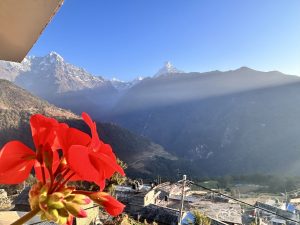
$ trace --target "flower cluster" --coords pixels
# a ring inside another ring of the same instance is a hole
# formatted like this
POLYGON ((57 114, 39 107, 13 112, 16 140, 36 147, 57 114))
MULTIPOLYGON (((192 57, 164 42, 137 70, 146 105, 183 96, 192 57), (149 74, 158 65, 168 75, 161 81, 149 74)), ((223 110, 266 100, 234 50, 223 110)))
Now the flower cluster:
POLYGON ((86 213, 82 208, 83 205, 89 204, 92 200, 96 203, 103 206, 107 212, 114 216, 120 214, 125 206, 103 191, 107 179, 117 172, 124 176, 124 171, 118 164, 115 156, 110 145, 106 144, 99 138, 96 127, 96 123, 92 121, 88 114, 83 113, 82 118, 89 127, 91 131, 91 136, 77 129, 70 127, 64 123, 60 123, 54 119, 39 114, 33 115, 30 119, 30 123, 35 149, 34 151, 19 141, 12 141, 7 143, 0 151, 0 183, 5 184, 17 184, 23 182, 29 175, 33 167, 38 181, 31 189, 29 194, 29 198, 31 209, 41 215, 41 219, 46 219, 61 224, 72 224, 73 217, 87 217, 86 213), (87 181, 96 183, 100 188, 100 192, 93 192, 81 191, 66 185, 70 181, 87 181))

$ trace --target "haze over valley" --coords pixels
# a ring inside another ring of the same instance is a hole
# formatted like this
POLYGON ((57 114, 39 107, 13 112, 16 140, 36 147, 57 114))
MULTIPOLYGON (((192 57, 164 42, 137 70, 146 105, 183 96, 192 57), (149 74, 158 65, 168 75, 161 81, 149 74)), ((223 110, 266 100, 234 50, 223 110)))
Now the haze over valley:
MULTIPOLYGON (((28 57, 20 64, 0 61, 0 78, 8 80, 37 96, 44 99, 57 106, 80 114, 83 110, 89 113, 98 121, 114 123, 103 127, 112 131, 116 129, 129 134, 118 136, 129 142, 136 134, 142 142, 149 143, 138 146, 130 161, 121 147, 117 147, 117 154, 126 158, 128 162, 140 161, 135 154, 140 155, 147 154, 151 151, 157 152, 157 165, 150 169, 155 172, 167 175, 167 171, 178 169, 196 176, 214 176, 232 174, 272 173, 295 175, 299 169, 300 127, 299 113, 300 109, 300 77, 286 75, 277 71, 263 72, 246 67, 228 71, 212 71, 203 73, 182 71, 168 62, 151 77, 139 77, 129 82, 124 82, 117 79, 106 79, 100 76, 96 76, 77 66, 67 62, 58 53, 52 52, 43 57, 28 57), (117 126, 125 127, 129 132, 117 126)), ((2 106, 2 114, 6 106, 2 106)))

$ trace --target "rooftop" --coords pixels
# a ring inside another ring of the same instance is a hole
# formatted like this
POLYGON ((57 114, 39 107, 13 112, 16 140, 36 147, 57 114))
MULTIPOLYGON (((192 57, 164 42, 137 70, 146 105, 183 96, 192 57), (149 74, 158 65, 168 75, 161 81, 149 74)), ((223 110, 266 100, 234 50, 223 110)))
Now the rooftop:
POLYGON ((172 209, 151 204, 147 206, 142 208, 141 210, 137 211, 135 217, 136 217, 140 220, 138 221, 142 221, 146 220, 148 222, 155 222, 159 224, 174 225, 172 224, 177 225, 178 223, 178 217, 179 213, 178 210, 172 209))
POLYGON ((192 208, 194 208, 200 211, 206 215, 212 218, 220 221, 233 223, 236 224, 242 224, 242 212, 241 207, 239 204, 227 203, 220 202, 216 203, 217 202, 204 201, 200 201, 191 204, 192 208))

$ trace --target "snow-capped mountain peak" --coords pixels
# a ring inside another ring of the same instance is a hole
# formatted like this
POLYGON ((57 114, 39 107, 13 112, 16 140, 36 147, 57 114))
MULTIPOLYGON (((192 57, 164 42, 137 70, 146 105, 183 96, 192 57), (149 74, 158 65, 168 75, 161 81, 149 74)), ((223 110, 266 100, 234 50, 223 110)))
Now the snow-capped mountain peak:
POLYGON ((170 61, 167 61, 165 64, 165 68, 170 69, 168 70, 172 69, 173 66, 170 61))
POLYGON ((44 56, 39 56, 35 57, 29 56, 24 59, 21 63, 16 63, 0 61, 0 78, 9 80, 28 90, 41 96, 45 96, 51 93, 61 93, 101 87, 107 83, 101 76, 94 76, 82 68, 78 67, 67 62, 57 52, 51 52, 44 56))
POLYGON ((165 62, 164 66, 154 75, 154 77, 158 77, 164 75, 172 74, 177 73, 183 73, 185 72, 178 69, 174 66, 172 64, 170 61, 166 61, 168 62, 165 62))
POLYGON ((118 90, 120 91, 124 91, 129 89, 140 82, 145 78, 141 76, 140 76, 136 78, 131 81, 123 81, 117 78, 113 77, 110 81, 113 86, 118 90))
POLYGON ((64 61, 63 57, 56 52, 54 51, 51 52, 45 57, 51 60, 49 61, 52 63, 58 62, 62 62, 64 61))
POLYGON ((114 76, 111 80, 111 82, 120 82, 124 83, 126 81, 123 81, 115 77, 114 76))
POLYGON ((136 81, 142 81, 145 77, 140 76, 135 79, 133 80, 136 81))

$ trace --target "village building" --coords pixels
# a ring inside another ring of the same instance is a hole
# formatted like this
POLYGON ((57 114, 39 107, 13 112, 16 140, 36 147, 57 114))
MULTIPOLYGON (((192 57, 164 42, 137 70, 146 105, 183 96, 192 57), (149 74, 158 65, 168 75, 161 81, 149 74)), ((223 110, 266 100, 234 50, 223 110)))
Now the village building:
MULTIPOLYGON (((185 193, 183 207, 184 211, 191 211, 198 210, 203 213, 214 221, 214 223, 224 223, 233 225, 236 224, 242 224, 242 210, 240 204, 230 202, 229 199, 222 196, 207 192, 199 191, 192 191, 189 187, 185 187, 185 193)), ((181 205, 181 201, 182 197, 181 195, 182 191, 182 185, 177 183, 176 184, 164 183, 154 188, 161 191, 160 199, 156 201, 158 206, 170 208, 175 209, 179 209, 181 205), (165 198, 161 197, 165 196, 165 198)))
MULTIPOLYGON (((159 225, 176 225, 178 224, 179 214, 179 210, 166 207, 159 206, 157 205, 151 204, 145 207, 144 207, 137 211, 133 214, 133 217, 140 222, 154 223, 152 222, 154 222, 159 225)), ((182 215, 182 225, 189 225, 193 223, 194 221, 194 216, 192 211, 184 211, 182 215)), ((228 223, 225 223, 217 219, 207 216, 210 219, 211 225, 228 225, 228 223)))
POLYGON ((133 218, 141 222, 147 221, 147 223, 151 223, 155 222, 159 225, 178 225, 179 212, 178 210, 165 207, 158 206, 153 204, 149 204, 149 205, 142 208, 141 208, 132 214, 133 218))
MULTIPOLYGON (((164 225, 170 224, 178 224, 178 219, 179 211, 181 203, 182 185, 177 183, 173 184, 166 182, 153 187, 150 185, 139 185, 138 187, 122 186, 116 186, 116 195, 117 199, 126 205, 125 212, 142 222, 145 220, 150 223, 153 222, 164 225)), ((193 191, 187 186, 184 191, 183 214, 182 225, 187 221, 188 217, 192 215, 194 211, 200 211, 211 220, 211 225, 223 225, 227 224, 232 225, 239 225, 243 224, 242 220, 243 212, 240 204, 231 201, 227 198, 220 195, 205 191, 193 191)), ((265 224, 268 225, 274 225, 272 224, 265 224)))
MULTIPOLYGON (((191 225, 191 222, 193 225, 195 221, 195 217, 193 212, 189 211, 185 213, 184 213, 182 221, 182 225, 191 225)), ((211 225, 228 225, 228 224, 211 217, 207 216, 210 220, 211 225)))
POLYGON ((203 213, 207 216, 218 221, 220 221, 227 224, 234 225, 238 225, 242 224, 242 210, 240 204, 232 203, 217 202, 205 201, 197 201, 199 202, 194 202, 191 204, 191 208, 195 210, 198 210, 203 213))
MULTIPOLYGON (((126 205, 125 212, 141 222, 145 220, 150 223, 153 222, 163 225, 169 225, 178 224, 179 215, 179 211, 181 200, 182 184, 176 184, 164 183, 154 187, 150 185, 141 184, 137 184, 130 186, 116 186, 115 191, 115 197, 124 204, 126 205)), ((211 194, 206 192, 194 192, 187 188, 186 188, 185 193, 182 224, 186 223, 188 218, 192 217, 193 211, 198 210, 211 219, 211 225, 223 225, 227 224, 234 225, 238 225, 242 224, 241 217, 241 208, 239 204, 234 204, 220 200, 214 196, 211 199, 211 194)), ((29 211, 30 209, 28 198, 29 188, 27 186, 15 200, 13 203, 15 205, 14 212, 21 215, 20 213, 29 211)), ((77 219, 75 224, 82 225, 86 225, 99 223, 99 211, 98 207, 88 206, 90 207, 85 207, 88 211, 89 218, 83 219, 77 219)))
MULTIPOLYGON (((182 185, 177 183, 171 184, 170 182, 167 182, 160 184, 153 188, 161 192, 161 196, 160 197, 164 198, 165 196, 169 197, 172 196, 176 196, 181 195, 182 191, 182 185)), ((185 187, 185 195, 187 195, 187 192, 191 190, 190 189, 189 187, 185 187)))
POLYGON ((255 205, 256 206, 262 209, 266 209, 267 211, 262 210, 258 209, 255 211, 257 211, 256 213, 261 216, 268 216, 272 214, 268 212, 270 212, 274 213, 280 216, 282 216, 289 219, 299 221, 299 214, 295 213, 297 212, 292 212, 282 208, 283 207, 279 208, 279 207, 275 205, 271 205, 264 203, 260 202, 256 202, 255 205))
POLYGON ((126 205, 125 211, 131 214, 136 211, 150 204, 156 204, 158 200, 158 198, 161 193, 155 189, 154 190, 151 186, 145 185, 141 185, 136 187, 124 186, 116 186, 115 193, 116 198, 124 204, 126 205))
POLYGON ((13 210, 16 211, 25 212, 29 212, 31 210, 29 202, 29 194, 30 188, 31 187, 27 186, 22 191, 15 199, 12 204, 14 205, 14 206, 13 210))
POLYGON ((293 197, 295 198, 291 198, 290 201, 291 204, 295 205, 297 210, 300 210, 300 197, 293 197))
POLYGON ((270 220, 271 224, 272 225, 286 225, 286 221, 282 219, 274 218, 273 218, 270 220))
POLYGON ((0 189, 0 210, 2 210, 9 209, 11 206, 11 201, 8 197, 7 193, 4 189, 0 189))
POLYGON ((295 209, 292 205, 288 204, 284 204, 278 205, 280 204, 274 204, 272 205, 260 202, 256 202, 255 205, 260 209, 255 209, 255 216, 265 223, 267 224, 274 225, 281 225, 285 224, 292 225, 297 224, 300 222, 299 217, 299 211, 295 209), (297 222, 292 222, 294 221, 299 221, 297 222))

